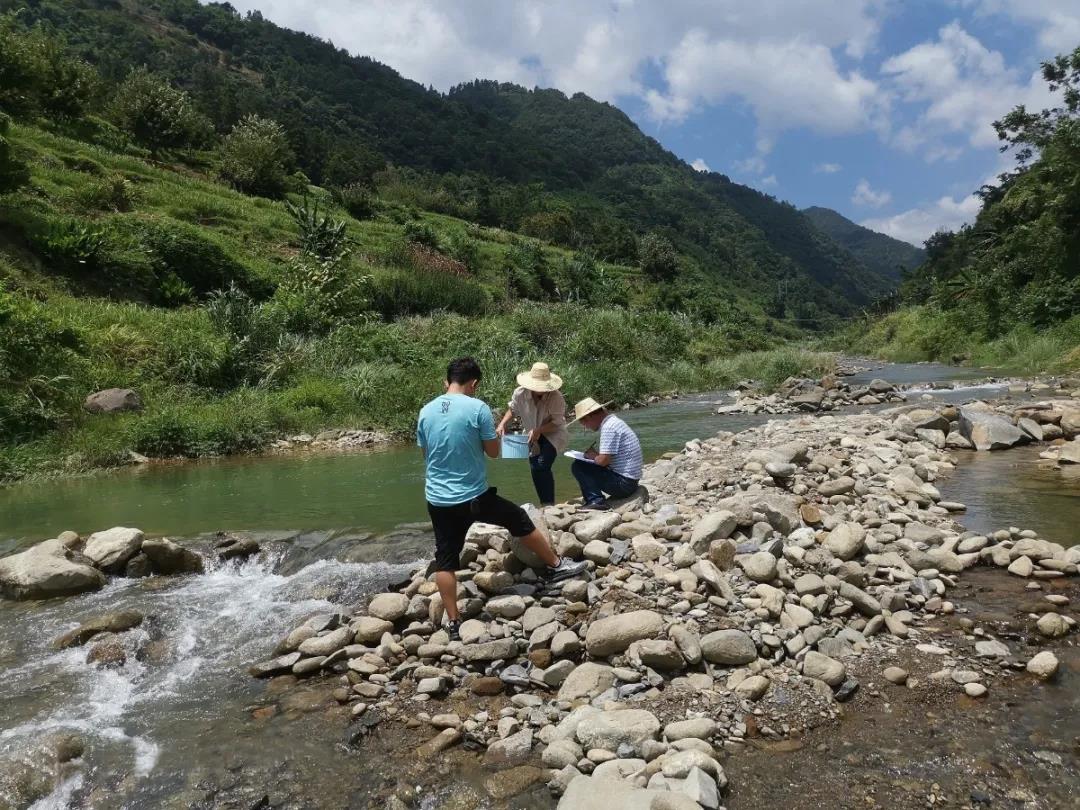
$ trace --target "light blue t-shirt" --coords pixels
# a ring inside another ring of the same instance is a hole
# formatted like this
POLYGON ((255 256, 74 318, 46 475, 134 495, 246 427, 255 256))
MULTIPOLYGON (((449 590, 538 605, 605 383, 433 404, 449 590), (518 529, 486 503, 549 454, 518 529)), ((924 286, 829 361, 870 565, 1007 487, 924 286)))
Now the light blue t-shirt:
POLYGON ((434 399, 421 409, 417 426, 417 443, 424 450, 426 466, 425 493, 427 502, 437 506, 453 506, 476 498, 488 489, 485 456, 481 442, 497 438, 491 409, 483 401, 461 394, 445 394, 434 399))

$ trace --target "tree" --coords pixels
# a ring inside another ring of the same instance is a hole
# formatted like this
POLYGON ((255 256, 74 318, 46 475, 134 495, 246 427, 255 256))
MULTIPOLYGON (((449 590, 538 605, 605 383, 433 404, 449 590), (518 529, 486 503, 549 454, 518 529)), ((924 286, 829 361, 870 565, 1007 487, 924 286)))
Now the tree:
POLYGON ((0 111, 0 192, 15 188, 22 184, 28 179, 28 175, 25 164, 18 160, 14 154, 8 135, 10 127, 10 118, 0 111))
POLYGON ((643 272, 654 281, 669 281, 674 278, 678 270, 678 256, 672 243, 666 238, 654 232, 645 235, 642 239, 639 247, 640 265, 643 272))
POLYGON ((208 142, 213 131, 210 121, 196 109, 192 100, 187 93, 172 86, 167 80, 150 72, 143 66, 132 71, 118 89, 112 102, 112 116, 115 122, 138 142, 155 151, 173 148, 199 147, 208 142))
POLYGON ((17 117, 44 113, 59 118, 75 118, 80 116, 96 93, 99 85, 99 78, 95 68, 71 55, 63 41, 46 33, 39 25, 27 31, 19 28, 16 14, 11 13, 0 16, 0 107, 17 117))
POLYGON ((286 181, 294 159, 284 128, 278 122, 255 115, 250 115, 241 120, 223 141, 219 151, 220 163, 219 172, 222 178, 244 193, 270 197, 280 197, 286 186, 286 181))

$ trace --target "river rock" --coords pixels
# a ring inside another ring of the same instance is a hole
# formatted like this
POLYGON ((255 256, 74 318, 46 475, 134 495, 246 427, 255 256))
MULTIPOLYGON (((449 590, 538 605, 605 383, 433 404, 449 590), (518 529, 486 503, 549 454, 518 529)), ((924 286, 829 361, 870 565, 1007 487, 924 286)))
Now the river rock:
POLYGON ((1059 447, 1057 460, 1061 464, 1076 464, 1080 465, 1080 437, 1059 447))
POLYGON ((57 649, 64 649, 75 646, 81 646, 95 636, 101 633, 119 633, 139 626, 144 618, 142 613, 132 610, 122 610, 93 617, 85 621, 76 628, 65 633, 55 639, 52 646, 57 649))
POLYGON ((252 665, 249 669, 249 674, 257 678, 265 678, 287 673, 291 673, 292 667, 301 660, 302 656, 300 652, 292 652, 267 661, 252 665))
POLYGON ((192 550, 185 548, 166 538, 152 538, 143 540, 140 551, 148 557, 153 572, 160 575, 172 575, 184 573, 202 573, 204 569, 204 563, 202 557, 192 550))
POLYGON ((372 598, 368 606, 368 612, 371 616, 391 622, 395 622, 404 617, 408 609, 409 603, 408 597, 399 593, 381 593, 372 598))
POLYGON ((577 726, 576 738, 585 750, 599 748, 615 752, 624 744, 635 748, 646 739, 654 739, 660 730, 660 723, 651 712, 641 709, 623 709, 614 711, 603 711, 585 716, 577 726))
POLYGON ((767 677, 759 675, 752 675, 740 681, 735 687, 734 691, 741 696, 752 701, 756 701, 763 697, 770 687, 771 681, 767 677))
POLYGON ((611 512, 606 512, 595 515, 577 523, 573 528, 574 535, 587 547, 592 541, 607 540, 614 528, 623 521, 617 513, 611 512))
POLYGON ((902 668, 893 666, 884 670, 883 677, 891 683, 898 685, 905 685, 909 677, 909 673, 902 668))
POLYGON ((1042 651, 1029 660, 1026 666, 1026 670, 1030 673, 1044 680, 1051 678, 1057 673, 1059 665, 1058 659, 1051 651, 1042 651))
POLYGON ((621 810, 700 810, 700 806, 687 796, 659 790, 641 788, 614 776, 591 777, 582 774, 574 777, 570 782, 558 805, 557 810, 621 810), (677 804, 679 798, 684 799, 687 804, 677 804))
POLYGON ((371 616, 359 616, 349 626, 354 632, 354 639, 357 644, 373 644, 379 642, 384 634, 393 632, 393 624, 386 620, 371 616))
POLYGON ((1070 628, 1069 624, 1064 617, 1057 613, 1053 612, 1048 612, 1039 618, 1036 624, 1039 633, 1048 638, 1056 638, 1064 636, 1068 633, 1070 628))
POLYGON ((730 570, 734 566, 734 562, 737 551, 737 545, 730 539, 726 538, 712 541, 708 547, 708 558, 719 570, 724 571, 730 570))
POLYGON ((1034 564, 1030 558, 1026 556, 1021 556, 1010 563, 1007 569, 1009 573, 1023 577, 1030 577, 1034 570, 1034 564))
POLYGON ((258 553, 261 549, 259 544, 253 537, 234 535, 221 533, 214 545, 215 550, 220 560, 244 559, 258 553))
POLYGON ((323 635, 310 638, 299 644, 298 649, 304 656, 317 657, 325 657, 350 644, 354 638, 354 632, 348 625, 329 632, 323 635))
POLYGON ((846 522, 838 525, 830 532, 824 544, 832 554, 842 560, 847 561, 857 556, 864 547, 866 532, 862 525, 852 522, 846 522))
POLYGON ((513 575, 505 571, 481 571, 474 576, 473 581, 480 590, 488 594, 496 594, 513 586, 514 582, 513 575))
POLYGON ((143 406, 139 394, 132 389, 110 388, 93 393, 87 396, 83 404, 83 409, 90 413, 110 413, 141 410, 143 406))
POLYGON ((670 671, 682 669, 686 663, 677 645, 673 641, 661 639, 646 639, 634 643, 630 649, 636 651, 637 657, 644 665, 660 671, 670 671))
POLYGON ((876 616, 882 613, 882 607, 879 601, 861 589, 843 580, 839 586, 838 592, 841 597, 850 601, 858 612, 865 616, 870 617, 876 616))
POLYGON ((542 753, 541 760, 546 767, 556 769, 561 769, 569 765, 574 765, 583 758, 584 753, 580 745, 571 739, 561 739, 552 741, 542 753))
POLYGON ((489 599, 486 605, 486 609, 491 615, 508 619, 514 619, 521 616, 525 613, 526 605, 523 597, 516 595, 506 595, 489 599))
POLYGON ((815 651, 810 651, 803 660, 803 675, 823 681, 833 688, 840 686, 846 678, 846 668, 841 662, 815 651))
POLYGON ((726 666, 738 666, 751 663, 757 659, 757 649, 752 638, 742 630, 734 629, 723 629, 708 634, 701 638, 701 646, 703 657, 709 662, 726 666))
POLYGON ((571 702, 581 699, 591 699, 599 695, 613 686, 615 682, 614 671, 612 667, 592 662, 585 662, 574 669, 562 684, 558 692, 558 700, 571 702))
POLYGON ((7 598, 20 600, 49 598, 72 595, 97 590, 105 585, 107 579, 80 555, 70 549, 59 540, 54 539, 39 543, 24 551, 0 559, 0 592, 7 598))
POLYGON ((826 587, 824 580, 816 574, 812 573, 808 573, 800 576, 794 581, 794 587, 797 595, 801 596, 805 595, 809 595, 813 596, 825 593, 826 587))
POLYGON ((684 625, 673 625, 668 632, 669 637, 675 642, 687 663, 695 665, 701 661, 702 653, 699 634, 684 625))
POLYGON ((462 646, 457 652, 458 657, 467 662, 493 661, 493 660, 514 658, 517 654, 517 642, 511 638, 505 638, 483 643, 462 646))
POLYGON ((830 497, 851 492, 855 487, 855 480, 848 476, 842 476, 835 479, 827 480, 818 485, 818 493, 825 497, 830 497))
POLYGON ((1007 449, 1025 440, 1027 435, 1004 416, 993 412, 978 410, 968 406, 959 408, 959 429, 961 434, 972 442, 977 450, 981 451, 1007 449))
POLYGON ((94 565, 107 573, 120 573, 130 558, 139 552, 144 539, 143 531, 134 528, 116 527, 108 530, 91 534, 85 543, 82 553, 94 565))
POLYGON ((656 612, 649 610, 637 610, 600 619, 591 623, 586 634, 585 644, 589 655, 595 657, 606 657, 625 651, 633 641, 660 636, 664 626, 663 618, 656 612))
POLYGON ((663 737, 670 742, 687 738, 707 740, 715 735, 718 728, 715 720, 705 717, 671 722, 663 728, 663 737))
POLYGON ((748 578, 757 582, 769 582, 775 579, 777 575, 777 558, 765 550, 751 554, 743 555, 736 558, 736 562, 742 569, 748 578))
POLYGON ((124 666, 127 660, 127 651, 121 642, 113 637, 99 642, 91 646, 87 653, 86 662, 92 665, 108 668, 118 668, 124 666))
POLYGON ((508 767, 525 762, 530 757, 533 739, 533 733, 531 728, 526 728, 518 732, 511 734, 492 743, 488 748, 484 758, 484 764, 489 766, 508 767))
POLYGON ((606 565, 610 562, 612 553, 612 547, 610 543, 602 540, 594 540, 587 543, 584 547, 582 552, 584 559, 594 562, 597 566, 606 565))

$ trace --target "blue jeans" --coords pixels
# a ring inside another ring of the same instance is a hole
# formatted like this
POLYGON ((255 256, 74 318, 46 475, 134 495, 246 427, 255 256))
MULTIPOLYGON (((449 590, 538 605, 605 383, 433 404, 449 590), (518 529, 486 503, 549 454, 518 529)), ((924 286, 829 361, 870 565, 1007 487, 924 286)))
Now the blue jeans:
POLYGON ((530 456, 530 465, 532 478, 537 495, 541 505, 551 505, 555 503, 555 485, 552 467, 558 455, 555 447, 545 436, 541 436, 538 443, 540 451, 538 455, 530 456))
POLYGON ((606 495, 611 498, 621 498, 629 496, 635 492, 638 486, 638 482, 621 475, 605 467, 576 459, 571 466, 571 471, 579 485, 584 499, 587 504, 603 501, 606 495))

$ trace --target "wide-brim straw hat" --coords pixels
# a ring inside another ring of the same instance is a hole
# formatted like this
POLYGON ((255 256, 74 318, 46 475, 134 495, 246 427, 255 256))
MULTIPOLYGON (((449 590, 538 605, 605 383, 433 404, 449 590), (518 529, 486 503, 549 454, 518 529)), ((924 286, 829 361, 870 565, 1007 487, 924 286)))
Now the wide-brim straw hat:
POLYGON ((576 403, 574 407, 575 417, 569 424, 572 424, 579 421, 590 414, 598 410, 605 408, 612 403, 612 401, 602 404, 590 397, 588 397, 576 403))
POLYGON ((563 384, 563 379, 556 374, 552 373, 548 365, 542 362, 536 362, 529 371, 518 374, 516 378, 518 385, 531 391, 543 393, 558 390, 563 384))

